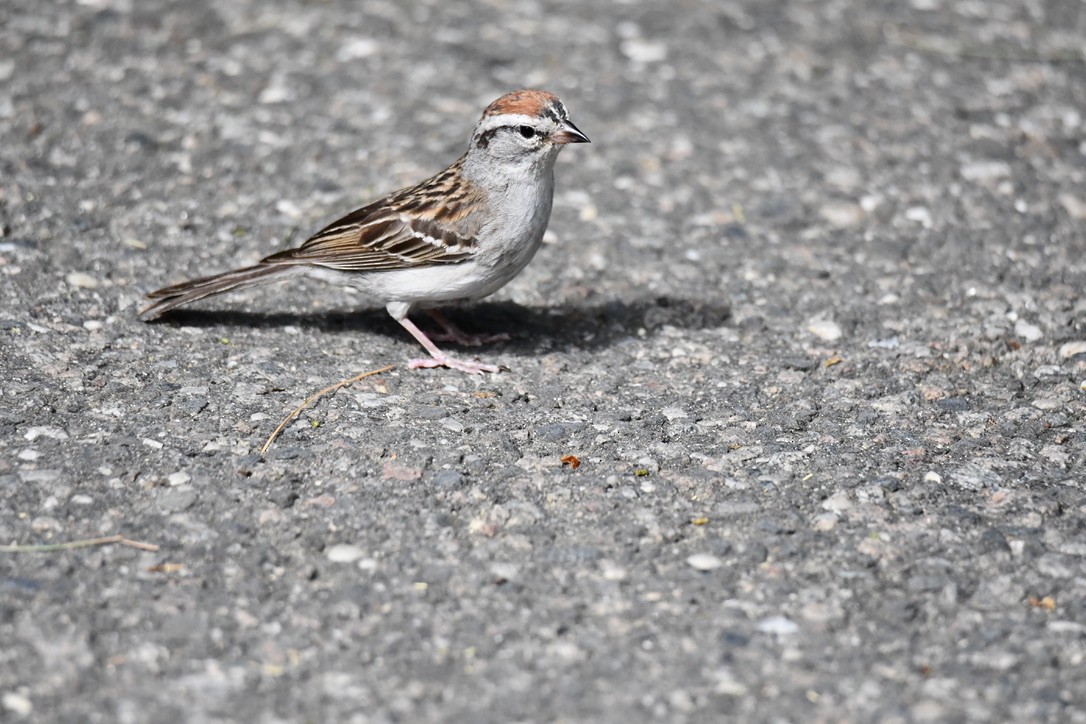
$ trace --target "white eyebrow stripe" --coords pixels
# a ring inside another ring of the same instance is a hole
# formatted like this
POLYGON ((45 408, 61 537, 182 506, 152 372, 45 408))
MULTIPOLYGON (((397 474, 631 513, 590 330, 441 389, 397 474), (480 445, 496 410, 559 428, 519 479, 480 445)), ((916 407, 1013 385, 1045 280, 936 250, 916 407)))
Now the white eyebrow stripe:
POLYGON ((525 125, 536 126, 542 119, 538 116, 523 114, 503 114, 488 117, 482 120, 477 127, 475 135, 479 135, 495 128, 519 125, 525 125))

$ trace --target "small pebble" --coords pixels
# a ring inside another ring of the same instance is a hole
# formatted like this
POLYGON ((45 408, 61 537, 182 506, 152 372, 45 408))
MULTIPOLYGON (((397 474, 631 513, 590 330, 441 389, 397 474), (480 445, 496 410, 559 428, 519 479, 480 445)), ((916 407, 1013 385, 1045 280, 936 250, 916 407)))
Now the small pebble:
POLYGON ((20 692, 5 692, 0 699, 4 709, 18 716, 27 717, 33 712, 33 705, 30 699, 24 694, 20 692))
POLYGON ((686 559, 686 563, 697 570, 704 571, 708 571, 716 569, 722 566, 723 562, 717 557, 711 554, 703 553, 698 553, 690 556, 686 559))
POLYGON ((357 561, 365 557, 366 553, 362 548, 356 545, 348 544, 335 544, 326 549, 325 554, 329 561, 337 563, 349 563, 357 561))
POLYGON ((97 288, 99 284, 98 280, 88 274, 81 272, 71 272, 66 277, 67 283, 75 287, 89 289, 97 288))
POLYGON ((489 571, 495 580, 500 581, 516 581, 520 573, 520 569, 518 565, 508 562, 495 562, 489 567, 489 571))
POLYGON ((1063 358, 1069 358, 1077 355, 1086 353, 1086 341, 1074 341, 1063 344, 1059 349, 1059 355, 1063 358))
POLYGON ((838 228, 845 228, 857 225, 864 219, 864 211, 859 205, 851 203, 831 203, 823 206, 819 210, 820 216, 832 226, 838 228))
POLYGON ((1086 201, 1083 201, 1069 194, 1060 194, 1059 199, 1061 204, 1070 216, 1078 220, 1086 220, 1086 201))
POLYGON ((465 429, 465 425, 461 422, 452 418, 446 418, 441 421, 441 425, 448 430, 455 433, 462 433, 465 429))
POLYGON ((167 479, 168 485, 174 487, 182 485, 191 481, 191 476, 187 473, 182 471, 170 474, 167 479))
POLYGON ((675 421, 673 420, 687 418, 690 416, 684 410, 678 407, 673 406, 671 407, 667 407, 662 410, 662 414, 670 421, 675 421))
POLYGON ((907 220, 919 223, 925 228, 930 228, 933 224, 931 213, 927 208, 919 206, 915 206, 907 209, 904 215, 907 220))
POLYGON ((600 567, 602 576, 605 580, 614 581, 626 580, 628 574, 626 569, 619 565, 611 561, 605 559, 600 562, 600 567))
POLYGON ((926 482, 933 483, 937 484, 942 483, 942 476, 932 470, 924 474, 923 480, 926 482))
POLYGON ((663 43, 636 38, 632 38, 622 42, 620 47, 622 54, 634 62, 643 63, 653 63, 665 60, 668 55, 668 47, 663 43))
POLYGON ((1037 326, 1020 319, 1015 324, 1015 334, 1028 342, 1035 342, 1043 338, 1043 331, 1037 326))
POLYGON ((792 635, 798 633, 800 629, 796 623, 789 619, 783 616, 774 616, 759 621, 756 626, 757 630, 766 633, 778 635, 792 635))
POLYGON ((840 512, 852 508, 853 504, 847 492, 845 491, 839 491, 822 502, 822 508, 831 512, 840 512))
POLYGON ((842 331, 839 325, 831 320, 816 320, 807 325, 807 331, 816 336, 826 341, 834 341, 842 337, 842 331))
POLYGON ((25 440, 32 441, 40 437, 58 440, 67 440, 69 436, 67 432, 60 428, 45 426, 36 426, 28 429, 24 436, 25 440))
POLYGON ((347 62, 353 60, 370 57, 379 51, 379 44, 374 40, 367 38, 355 38, 343 44, 336 53, 336 59, 340 62, 347 62))
POLYGON ((979 161, 963 165, 960 169, 960 173, 965 180, 981 182, 1007 177, 1011 175, 1011 169, 1008 163, 1000 161, 979 161))

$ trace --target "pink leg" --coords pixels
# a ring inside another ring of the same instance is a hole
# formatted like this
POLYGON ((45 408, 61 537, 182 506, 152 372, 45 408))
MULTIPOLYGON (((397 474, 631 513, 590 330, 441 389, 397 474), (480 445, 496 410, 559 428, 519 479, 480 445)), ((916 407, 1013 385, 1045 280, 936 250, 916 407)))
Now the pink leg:
POLYGON ((457 327, 439 310, 433 309, 428 311, 431 317, 442 329, 441 333, 432 335, 436 341, 449 341, 462 346, 478 346, 490 343, 508 341, 510 336, 504 333, 485 335, 468 334, 457 327))
POLYGON ((405 316, 401 319, 396 320, 431 354, 431 359, 411 359, 407 366, 412 369, 425 368, 446 367, 472 374, 481 374, 485 372, 496 373, 500 371, 497 366, 474 361, 467 361, 454 358, 441 351, 412 321, 405 316))

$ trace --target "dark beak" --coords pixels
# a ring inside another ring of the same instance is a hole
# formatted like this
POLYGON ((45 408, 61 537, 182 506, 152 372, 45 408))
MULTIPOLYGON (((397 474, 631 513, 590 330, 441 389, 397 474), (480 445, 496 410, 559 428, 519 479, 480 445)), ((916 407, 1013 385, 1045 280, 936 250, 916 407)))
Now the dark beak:
POLYGON ((571 122, 566 119, 558 129, 550 135, 550 140, 554 143, 562 145, 573 143, 590 143, 588 137, 583 133, 571 122))

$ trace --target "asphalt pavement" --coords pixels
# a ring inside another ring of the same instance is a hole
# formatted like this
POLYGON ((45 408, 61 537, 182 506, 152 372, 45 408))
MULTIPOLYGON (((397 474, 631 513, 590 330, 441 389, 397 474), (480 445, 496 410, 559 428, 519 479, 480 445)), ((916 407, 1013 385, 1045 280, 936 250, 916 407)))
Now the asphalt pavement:
POLYGON ((1086 5, 1075 0, 964 2, 647 0, 523 2, 5 0, 0 12, 0 721, 20 722, 705 722, 1086 722, 1086 56, 1086 5), (459 351, 508 368, 497 376, 405 367, 421 350, 384 312, 350 291, 303 281, 208 300, 151 325, 137 320, 143 293, 167 284, 249 263, 299 241, 348 210, 438 170, 459 156, 484 104, 519 86, 555 91, 593 143, 563 152, 547 242, 526 272, 489 301, 448 311, 468 331, 510 333, 510 341, 459 351), (314 402, 261 453, 278 422, 321 387, 393 364, 314 402))

